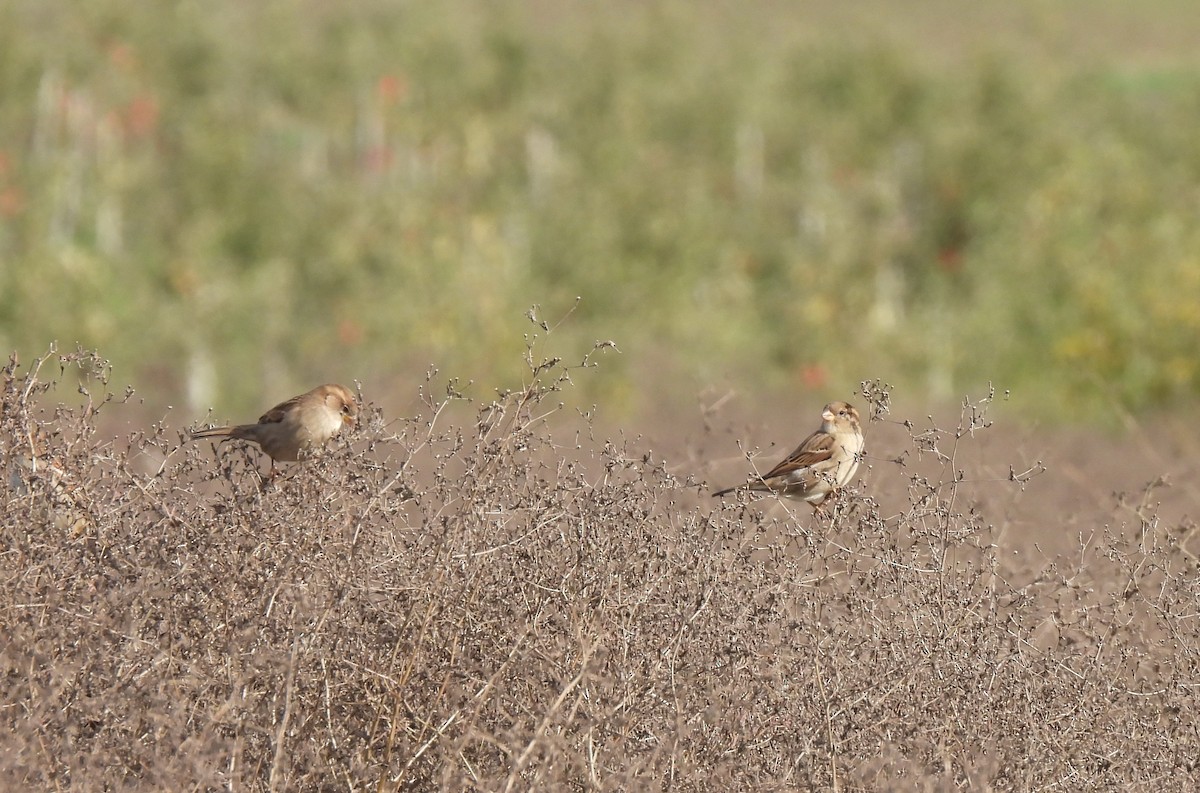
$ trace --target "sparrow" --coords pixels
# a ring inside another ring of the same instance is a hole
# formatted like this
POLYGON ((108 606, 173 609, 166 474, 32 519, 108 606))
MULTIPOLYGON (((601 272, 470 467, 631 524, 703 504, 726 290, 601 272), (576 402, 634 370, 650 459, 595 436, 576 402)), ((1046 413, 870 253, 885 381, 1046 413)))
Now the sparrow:
POLYGON ((831 496, 851 480, 856 471, 864 449, 864 441, 857 409, 845 402, 835 400, 824 407, 821 427, 810 435, 790 454, 765 474, 755 477, 745 484, 723 489, 712 494, 715 498, 740 489, 756 491, 769 491, 811 504, 816 511, 831 496))
POLYGON ((339 384, 326 384, 276 405, 261 416, 256 424, 209 428, 195 432, 190 436, 194 440, 213 437, 246 440, 257 443, 272 460, 272 475, 277 461, 296 461, 310 457, 347 425, 354 426, 358 410, 352 391, 339 384))

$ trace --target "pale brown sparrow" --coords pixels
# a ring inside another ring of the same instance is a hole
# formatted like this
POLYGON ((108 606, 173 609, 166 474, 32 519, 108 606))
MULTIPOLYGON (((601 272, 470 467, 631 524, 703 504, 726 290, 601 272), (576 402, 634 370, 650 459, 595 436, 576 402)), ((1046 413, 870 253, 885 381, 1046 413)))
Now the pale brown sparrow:
POLYGON ((771 491, 790 498, 807 502, 817 510, 826 499, 849 482, 855 474, 864 449, 864 442, 858 411, 846 402, 836 401, 825 406, 820 428, 807 437, 792 453, 765 474, 755 477, 747 483, 715 492, 713 496, 718 497, 740 489, 756 491, 771 491))
POLYGON ((272 473, 276 461, 297 461, 313 455, 347 425, 353 426, 357 418, 357 404, 351 391, 340 384, 326 384, 277 405, 261 416, 256 424, 209 428, 193 432, 192 440, 213 437, 247 440, 257 443, 272 460, 272 473))

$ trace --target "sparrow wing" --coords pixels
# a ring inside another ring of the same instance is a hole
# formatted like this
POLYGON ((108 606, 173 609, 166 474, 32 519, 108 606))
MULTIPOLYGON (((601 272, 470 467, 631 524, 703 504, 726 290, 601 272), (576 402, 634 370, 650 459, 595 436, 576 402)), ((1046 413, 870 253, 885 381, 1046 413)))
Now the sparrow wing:
POLYGON ((795 450, 760 478, 764 480, 787 475, 801 469, 808 468, 816 464, 830 459, 833 454, 835 437, 831 434, 818 430, 805 439, 795 450))
POLYGON ((262 415, 258 420, 258 424, 272 424, 282 422, 287 414, 299 401, 301 397, 297 396, 287 400, 275 406, 262 415))

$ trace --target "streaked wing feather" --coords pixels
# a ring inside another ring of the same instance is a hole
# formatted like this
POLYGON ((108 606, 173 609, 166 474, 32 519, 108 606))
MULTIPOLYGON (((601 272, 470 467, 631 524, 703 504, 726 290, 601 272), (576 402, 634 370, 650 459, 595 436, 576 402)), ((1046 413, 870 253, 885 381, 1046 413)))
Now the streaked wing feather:
POLYGON ((832 458, 835 436, 818 431, 813 433, 790 454, 761 478, 765 480, 775 477, 782 476, 832 458))
POLYGON ((287 413, 298 401, 300 397, 294 397, 275 406, 262 415, 258 420, 258 424, 264 424, 279 423, 283 421, 287 413))

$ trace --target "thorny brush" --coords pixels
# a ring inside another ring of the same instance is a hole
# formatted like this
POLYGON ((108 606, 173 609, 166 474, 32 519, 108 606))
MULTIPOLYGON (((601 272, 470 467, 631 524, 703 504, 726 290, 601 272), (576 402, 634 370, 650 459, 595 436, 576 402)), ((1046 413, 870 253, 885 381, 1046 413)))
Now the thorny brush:
MULTIPOLYGON (((995 394, 965 404, 953 430, 905 422, 911 447, 872 464, 904 472, 931 457, 940 473, 908 473, 906 509, 886 516, 866 488, 853 488, 826 519, 767 508, 774 500, 715 507, 652 453, 627 440, 595 440, 589 414, 570 415, 558 398, 574 368, 539 354, 531 336, 528 381, 478 405, 473 419, 454 422, 451 407, 471 404, 457 380, 439 387, 433 370, 421 388, 424 414, 390 422, 367 401, 357 433, 263 488, 257 452, 237 445, 192 444, 164 419, 121 440, 97 437, 95 416, 127 402, 106 392, 106 362, 90 353, 49 354, 22 371, 14 360, 3 372, 0 461, 3 472, 1 781, 10 789, 465 790, 586 790, 1188 788, 1196 783, 1196 565, 1177 527, 1159 526, 1148 487, 1133 538, 1110 532, 1091 537, 1075 565, 1051 563, 1018 586, 1001 563, 989 519, 961 494, 973 475, 959 462, 962 446, 992 427, 986 412, 995 394), (50 407, 56 382, 42 374, 53 364, 83 374, 84 405, 50 407)), ((887 420, 891 387, 875 382, 861 387, 875 421, 887 420)), ((1040 465, 1010 477, 1014 489, 1042 471, 1040 465)))

